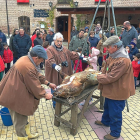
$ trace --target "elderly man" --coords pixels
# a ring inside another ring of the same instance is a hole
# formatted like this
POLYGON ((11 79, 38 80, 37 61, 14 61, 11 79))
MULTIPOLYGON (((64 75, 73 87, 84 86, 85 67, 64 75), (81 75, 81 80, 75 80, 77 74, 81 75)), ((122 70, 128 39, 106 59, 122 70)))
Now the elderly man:
MULTIPOLYGON (((52 42, 52 45, 47 48, 48 59, 45 62, 45 73, 46 79, 53 83, 57 85, 57 86, 61 84, 63 79, 62 75, 60 75, 59 71, 61 70, 64 74, 69 75, 73 74, 71 63, 71 60, 75 60, 79 59, 87 61, 87 58, 79 57, 78 53, 76 52, 70 51, 62 45, 63 39, 63 35, 59 32, 55 34, 54 38, 54 42, 52 42)), ((55 109, 55 102, 53 102, 53 106, 55 109)), ((55 91, 51 90, 52 93, 55 91)))
POLYGON ((110 36, 108 31, 106 34, 105 34, 108 39, 109 37, 114 35, 115 30, 114 27, 110 27, 110 36))
MULTIPOLYGON (((127 52, 126 51, 123 46, 122 43, 118 37, 119 36, 112 36, 106 40, 103 44, 103 46, 106 46, 108 51, 110 55, 106 62, 105 66, 102 69, 102 74, 98 75, 97 79, 99 83, 99 88, 102 92, 102 96, 106 97, 105 98, 104 111, 101 121, 96 121, 95 124, 110 127, 111 133, 103 137, 107 140, 113 140, 119 137, 120 137, 122 121, 122 112, 125 106, 125 100, 129 98, 131 96, 135 94, 135 90, 133 72, 132 65, 127 52)), ((95 77, 90 76, 93 78, 95 77)))
POLYGON ((31 46, 31 40, 29 35, 25 34, 25 32, 24 28, 21 27, 19 30, 19 34, 18 34, 14 37, 14 41, 13 41, 15 49, 16 47, 17 53, 19 58, 28 54, 29 50, 31 46))
POLYGON ((34 135, 30 133, 29 125, 28 120, 28 116, 33 115, 37 108, 38 108, 39 102, 41 98, 49 99, 53 98, 51 93, 46 93, 45 89, 40 84, 44 84, 48 86, 53 89, 55 89, 56 85, 45 80, 45 78, 39 71, 38 65, 46 59, 47 59, 47 55, 46 52, 43 47, 38 45, 33 48, 28 54, 28 56, 24 56, 19 59, 15 64, 8 72, 5 76, 0 83, 0 105, 2 105, 8 108, 9 108, 10 113, 12 118, 13 124, 15 128, 18 138, 18 140, 28 140, 28 138, 35 138, 39 136, 37 132, 35 135, 34 135))
POLYGON ((79 33, 76 28, 76 26, 73 26, 72 29, 71 34, 71 38, 72 40, 73 36, 77 35, 79 33))
POLYGON ((48 41, 51 46, 52 41, 53 43, 53 38, 55 34, 54 35, 54 31, 53 28, 49 28, 49 31, 46 37, 46 41, 48 41))
POLYGON ((127 45, 130 45, 130 42, 135 39, 136 40, 138 40, 138 34, 135 28, 136 27, 131 26, 131 25, 129 21, 125 21, 123 25, 124 25, 125 30, 124 30, 122 35, 121 38, 122 41, 125 48, 127 45))

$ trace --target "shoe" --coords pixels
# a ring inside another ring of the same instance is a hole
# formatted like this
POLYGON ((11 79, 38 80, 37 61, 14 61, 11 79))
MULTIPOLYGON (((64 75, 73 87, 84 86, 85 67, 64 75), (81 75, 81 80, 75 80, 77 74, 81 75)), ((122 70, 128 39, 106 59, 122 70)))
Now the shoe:
POLYGON ((120 137, 114 137, 109 134, 108 134, 104 136, 104 139, 107 140, 114 140, 120 137))
POLYGON ((18 137, 18 140, 28 140, 28 137, 18 137))
POLYGON ((136 87, 140 87, 140 84, 139 84, 137 85, 136 86, 136 87))
POLYGON ((45 70, 45 68, 41 68, 41 70, 45 70))
POLYGON ((39 137, 39 134, 38 133, 32 134, 31 135, 30 128, 29 124, 28 123, 25 127, 26 134, 29 136, 27 137, 31 139, 39 137))
POLYGON ((105 125, 102 123, 102 122, 97 120, 98 121, 95 121, 96 126, 97 125, 101 125, 103 126, 110 127, 105 125))

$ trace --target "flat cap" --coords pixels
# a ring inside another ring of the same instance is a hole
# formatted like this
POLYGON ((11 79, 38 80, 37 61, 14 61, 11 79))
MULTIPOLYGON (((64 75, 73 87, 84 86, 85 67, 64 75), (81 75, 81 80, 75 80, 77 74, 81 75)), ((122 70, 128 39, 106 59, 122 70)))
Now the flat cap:
POLYGON ((107 46, 120 42, 120 40, 118 36, 115 35, 110 37, 103 43, 103 46, 107 46))
POLYGON ((31 51, 33 51, 37 56, 41 58, 46 59, 48 58, 47 53, 44 48, 40 45, 37 45, 33 47, 31 51))
POLYGON ((53 27, 52 29, 50 26, 49 30, 54 33, 53 27))

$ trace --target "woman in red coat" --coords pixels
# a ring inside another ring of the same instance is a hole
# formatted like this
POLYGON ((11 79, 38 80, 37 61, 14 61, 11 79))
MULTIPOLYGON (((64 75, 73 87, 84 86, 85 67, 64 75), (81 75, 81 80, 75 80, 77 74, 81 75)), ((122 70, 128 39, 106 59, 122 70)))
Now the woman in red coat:
POLYGON ((11 50, 9 48, 7 44, 8 43, 4 43, 3 45, 4 47, 3 60, 5 64, 6 68, 5 69, 5 75, 7 73, 10 68, 10 64, 12 60, 13 62, 13 54, 11 50))
POLYGON ((2 58, 1 57, 0 55, 0 81, 1 81, 3 76, 3 72, 5 68, 5 66, 2 58))

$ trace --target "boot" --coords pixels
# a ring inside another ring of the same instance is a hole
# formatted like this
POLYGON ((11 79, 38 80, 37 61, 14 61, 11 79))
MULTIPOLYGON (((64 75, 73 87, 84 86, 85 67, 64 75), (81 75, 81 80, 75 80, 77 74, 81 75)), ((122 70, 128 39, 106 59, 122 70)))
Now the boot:
POLYGON ((103 126, 110 127, 105 125, 102 123, 102 122, 97 120, 98 121, 95 121, 96 126, 97 125, 101 125, 103 126))
POLYGON ((39 134, 38 133, 32 134, 31 135, 30 128, 29 124, 28 123, 25 127, 26 134, 29 136, 27 137, 31 139, 39 137, 39 134))
POLYGON ((18 140, 28 140, 28 136, 26 137, 18 137, 18 140))
POLYGON ((107 140, 114 140, 120 137, 114 137, 109 134, 108 134, 104 136, 104 139, 107 140))

